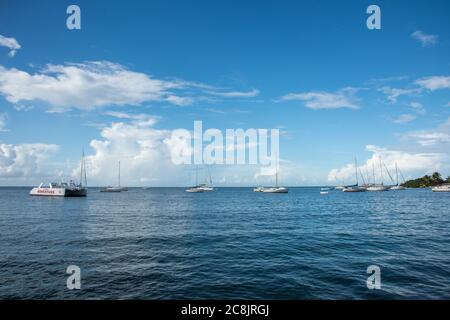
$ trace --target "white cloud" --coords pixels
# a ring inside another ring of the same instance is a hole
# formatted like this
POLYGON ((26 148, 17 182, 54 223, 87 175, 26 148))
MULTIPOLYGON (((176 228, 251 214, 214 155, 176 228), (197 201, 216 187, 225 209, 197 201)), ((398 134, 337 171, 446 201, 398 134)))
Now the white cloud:
POLYGON ((244 98, 255 97, 259 95, 260 91, 257 89, 252 89, 251 91, 243 92, 233 91, 229 92, 225 92, 209 91, 210 94, 213 95, 224 97, 240 98, 244 98))
MULTIPOLYGON (((437 145, 441 145, 440 147, 444 150, 443 144, 450 144, 450 117, 447 121, 439 125, 437 128, 428 130, 422 130, 408 133, 403 136, 404 139, 410 140, 414 141, 421 146, 425 147, 429 147, 437 145)), ((446 149, 450 150, 450 149, 446 148, 446 149)))
POLYGON ((2 35, 0 35, 0 46, 6 47, 6 48, 10 49, 9 55, 10 57, 14 57, 16 53, 16 51, 20 49, 21 47, 21 46, 15 38, 9 38, 2 35))
POLYGON ((411 96, 416 95, 421 93, 421 89, 419 88, 408 88, 410 89, 394 88, 386 86, 379 89, 377 90, 382 92, 387 96, 387 100, 392 103, 395 103, 400 96, 411 96))
POLYGON ((411 35, 412 38, 420 42, 423 47, 433 46, 433 45, 437 44, 438 40, 438 36, 436 35, 426 34, 425 32, 418 30, 414 32, 411 35))
POLYGON ((158 118, 158 117, 146 114, 133 114, 121 112, 109 111, 111 112, 106 112, 103 114, 116 118, 121 119, 132 120, 132 123, 138 126, 144 127, 147 126, 152 126, 157 122, 158 118))
MULTIPOLYGON (((88 175, 91 185, 113 185, 117 184, 117 173, 118 161, 121 160, 122 181, 123 185, 145 185, 150 182, 160 186, 169 186, 180 185, 180 180, 183 184, 182 171, 182 166, 177 166, 172 163, 171 158, 171 148, 174 147, 170 142, 171 131, 154 129, 150 125, 144 126, 133 123, 116 122, 107 127, 103 128, 100 133, 102 139, 93 139, 90 144, 95 153, 86 157, 88 175)), ((127 119, 134 117, 124 114, 115 114, 115 116, 127 119)), ((77 165, 73 172, 75 177, 79 174, 77 165)), ((190 181, 185 182, 187 185, 190 181)))
POLYGON ((0 179, 15 178, 28 178, 35 177, 42 174, 46 175, 48 171, 47 169, 48 165, 47 160, 53 154, 58 151, 59 147, 53 144, 46 144, 39 143, 35 144, 22 144, 18 145, 6 144, 0 144, 0 179))
MULTIPOLYGON (((362 165, 358 167, 358 172, 362 174, 367 183, 373 183, 373 173, 375 170, 375 182, 378 183, 383 179, 384 184, 391 184, 392 182, 384 166, 385 164, 394 180, 395 180, 395 163, 407 179, 418 176, 438 170, 444 166, 449 159, 448 154, 438 153, 427 153, 421 152, 417 153, 413 153, 397 150, 391 150, 373 145, 367 145, 366 150, 373 153, 371 157, 362 165), (380 163, 382 159, 383 177, 381 176, 380 163)), ((343 181, 348 184, 355 182, 355 168, 354 164, 350 163, 343 167, 338 169, 332 169, 328 175, 328 181, 339 183, 343 181)))
POLYGON ((7 115, 6 113, 0 113, 0 132, 4 132, 9 130, 6 129, 7 115))
POLYGON ((353 96, 358 89, 352 88, 344 88, 335 93, 331 93, 322 91, 315 92, 297 93, 291 93, 281 97, 281 101, 303 101, 306 107, 312 109, 333 109, 346 108, 355 109, 359 108, 355 102, 353 96))
POLYGON ((410 122, 417 118, 415 116, 411 114, 402 114, 392 121, 395 123, 402 124, 410 122))
MULTIPOLYGON (((191 95, 193 90, 204 94, 211 91, 211 86, 180 80, 160 80, 143 73, 132 71, 121 65, 105 61, 94 61, 76 64, 52 65, 47 65, 45 69, 34 74, 13 68, 9 69, 0 65, 0 93, 10 102, 14 104, 33 101, 43 102, 51 107, 50 112, 62 112, 74 108, 86 110, 91 110, 98 107, 109 106, 140 105, 145 102, 166 102, 180 106, 191 105, 196 99, 185 94, 191 95)), ((222 92, 216 89, 213 94, 231 98, 239 96, 238 92, 222 92)), ((244 93, 239 97, 245 97, 244 93)))
POLYGON ((426 114, 426 111, 424 107, 421 103, 417 102, 412 102, 411 101, 410 106, 417 114, 422 115, 426 114))
POLYGON ((431 76, 429 77, 418 79, 415 83, 423 88, 433 91, 440 89, 450 89, 450 76, 431 76))

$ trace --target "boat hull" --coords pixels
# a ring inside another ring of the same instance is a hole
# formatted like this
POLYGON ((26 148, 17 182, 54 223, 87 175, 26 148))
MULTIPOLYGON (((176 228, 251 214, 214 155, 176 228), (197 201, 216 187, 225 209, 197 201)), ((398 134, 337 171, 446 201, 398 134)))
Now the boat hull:
POLYGON ((66 188, 42 188, 36 187, 38 188, 33 188, 30 192, 31 197, 32 196, 36 196, 57 197, 86 197, 87 195, 87 189, 85 188, 70 189, 66 188))
POLYGON ((364 188, 345 188, 341 191, 346 192, 365 192, 368 191, 364 188))
POLYGON ((272 188, 262 188, 260 192, 267 193, 288 193, 288 189, 284 187, 274 187, 272 188))
POLYGON ((388 191, 390 189, 387 187, 369 187, 368 186, 367 191, 372 192, 388 191))
POLYGON ((433 187, 432 190, 434 192, 450 192, 450 187, 433 187))

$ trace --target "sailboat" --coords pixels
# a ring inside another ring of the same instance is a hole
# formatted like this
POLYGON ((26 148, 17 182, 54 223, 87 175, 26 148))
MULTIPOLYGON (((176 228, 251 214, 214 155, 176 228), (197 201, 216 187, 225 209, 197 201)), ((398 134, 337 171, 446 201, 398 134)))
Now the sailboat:
POLYGON ((355 171, 356 185, 347 187, 341 190, 344 192, 364 192, 367 190, 364 188, 359 186, 358 171, 357 163, 357 159, 355 157, 355 171))
POLYGON ((380 191, 385 191, 389 190, 389 187, 383 185, 383 175, 381 157, 380 159, 380 166, 381 182, 380 184, 376 184, 375 177, 375 169, 374 164, 372 164, 373 168, 373 185, 367 188, 367 191, 375 192, 380 191))
POLYGON ((208 172, 208 176, 207 183, 201 184, 196 187, 199 188, 203 190, 204 192, 208 192, 215 191, 215 189, 212 184, 212 182, 211 173, 209 168, 206 164, 206 168, 208 172))
POLYGON ((124 187, 121 187, 120 179, 121 177, 121 163, 119 160, 118 167, 118 186, 114 187, 109 186, 103 189, 99 191, 101 192, 117 192, 128 191, 128 188, 124 187))
POLYGON ((278 185, 278 156, 276 156, 277 161, 276 164, 276 170, 275 177, 276 182, 274 187, 258 187, 254 189, 255 192, 272 193, 288 193, 288 188, 284 187, 278 185))
POLYGON ((32 196, 44 196, 67 197, 87 197, 87 186, 86 169, 84 155, 83 151, 81 160, 80 177, 80 181, 78 185, 72 180, 69 181, 69 183, 64 182, 58 183, 52 182, 45 186, 43 182, 39 186, 32 189, 29 194, 32 196), (84 185, 82 184, 84 179, 84 185))
POLYGON ((405 187, 400 185, 399 182, 398 171, 397 162, 395 163, 396 175, 396 185, 391 187, 390 190, 403 190, 407 189, 405 187))
POLYGON ((193 193, 198 193, 214 191, 214 189, 212 186, 212 182, 210 174, 209 176, 210 186, 209 186, 206 184, 198 184, 198 166, 196 166, 196 181, 195 186, 190 187, 185 190, 186 192, 193 193))

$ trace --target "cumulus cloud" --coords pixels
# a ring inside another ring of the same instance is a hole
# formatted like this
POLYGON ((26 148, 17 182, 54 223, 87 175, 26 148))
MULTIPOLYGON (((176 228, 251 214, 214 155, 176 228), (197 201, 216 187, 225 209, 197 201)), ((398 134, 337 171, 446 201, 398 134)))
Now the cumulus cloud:
POLYGON ((355 101, 354 95, 358 89, 352 88, 345 88, 333 93, 323 91, 300 93, 291 93, 281 97, 280 101, 303 101, 306 107, 312 109, 333 109, 346 108, 355 109, 359 108, 355 101))
MULTIPOLYGON (((385 165, 394 180, 395 164, 397 163, 398 167, 407 179, 411 177, 415 177, 438 170, 448 161, 448 155, 443 153, 424 153, 426 152, 413 153, 397 150, 393 150, 373 145, 367 145, 366 150, 372 153, 372 157, 367 160, 364 164, 358 167, 358 171, 369 184, 373 182, 373 175, 375 172, 375 183, 382 181, 386 184, 392 183, 388 174, 384 166, 385 165), (380 166, 380 159, 382 162, 383 173, 381 173, 380 166)), ((346 183, 353 183, 355 180, 355 167, 353 163, 350 163, 341 168, 332 169, 328 175, 328 181, 340 183, 343 181, 346 183)))
POLYGON ((437 44, 438 40, 438 36, 436 35, 426 34, 425 32, 418 30, 411 34, 411 37, 419 42, 420 42, 423 47, 433 46, 433 45, 437 44))
MULTIPOLYGON (((50 111, 61 112, 73 108, 91 110, 98 107, 111 106, 140 105, 145 102, 166 102, 174 105, 183 106, 189 105, 195 102, 195 98, 188 96, 194 91, 205 93, 211 90, 211 86, 180 80, 161 80, 140 72, 132 71, 121 65, 106 61, 93 61, 82 63, 69 63, 61 65, 48 65, 41 71, 33 74, 13 68, 9 69, 0 65, 0 93, 10 102, 14 104, 33 101, 43 102, 51 107, 50 111)), ((216 90, 215 95, 220 94, 225 97, 238 97, 237 92, 224 92, 216 90)))
MULTIPOLYGON (((179 185, 183 179, 179 177, 182 173, 182 166, 177 166, 171 162, 171 148, 174 147, 169 141, 172 132, 168 130, 159 130, 152 127, 153 123, 148 122, 145 126, 139 121, 146 121, 137 116, 133 116, 125 114, 112 114, 119 118, 135 120, 139 123, 115 122, 100 131, 101 139, 95 139, 91 141, 90 145, 94 152, 86 157, 90 185, 116 185, 117 179, 118 161, 121 161, 122 185, 138 185, 155 184, 161 186, 179 185)), ((73 175, 78 176, 78 166, 73 170, 73 175)))
POLYGON ((18 145, 6 144, 0 144, 0 179, 15 178, 20 178, 35 177, 41 175, 46 175, 48 171, 48 166, 47 159, 59 150, 58 145, 50 144, 36 143, 38 144, 22 144, 18 145))
POLYGON ((22 47, 21 46, 16 39, 11 37, 11 38, 0 35, 0 46, 6 47, 6 48, 10 49, 9 54, 10 57, 14 57, 17 51, 18 50, 22 47))

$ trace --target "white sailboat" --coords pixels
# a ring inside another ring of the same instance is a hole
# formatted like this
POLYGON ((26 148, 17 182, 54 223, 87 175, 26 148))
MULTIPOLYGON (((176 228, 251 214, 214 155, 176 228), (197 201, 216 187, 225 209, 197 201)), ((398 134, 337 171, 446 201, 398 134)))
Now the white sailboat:
POLYGON ((115 187, 113 187, 109 186, 99 191, 101 192, 117 192, 128 191, 128 188, 125 187, 121 187, 121 163, 119 160, 118 165, 118 185, 115 187))
POLYGON ((396 173, 396 185, 391 187, 390 190, 404 190, 407 189, 403 186, 399 184, 399 180, 398 171, 397 162, 395 163, 396 173))
POLYGON ((355 157, 355 171, 356 185, 347 187, 341 190, 344 192, 364 192, 367 190, 364 188, 359 186, 358 171, 357 163, 357 159, 355 157))
MULTIPOLYGON (((185 190, 187 192, 192 193, 196 193, 209 192, 214 191, 214 188, 212 186, 212 182, 211 175, 209 175, 209 185, 205 184, 198 184, 198 166, 196 166, 196 181, 195 186, 190 187, 185 190)), ((209 173, 209 169, 208 167, 208 171, 209 173)))
POLYGON ((287 187, 283 187, 278 185, 278 156, 276 156, 277 161, 276 164, 276 170, 275 177, 276 182, 274 187, 259 187, 254 189, 254 191, 258 192, 269 193, 288 193, 288 189, 287 187))
POLYGON ((385 191, 389 190, 389 187, 383 185, 383 174, 382 170, 381 157, 380 159, 380 166, 381 182, 380 184, 376 184, 375 173, 375 169, 374 164, 372 164, 373 168, 373 184, 366 189, 368 191, 372 192, 385 191))
POLYGON ((63 182, 59 183, 52 182, 45 186, 43 182, 39 186, 32 189, 29 194, 32 196, 43 196, 66 197, 87 197, 87 182, 85 162, 84 155, 83 151, 81 160, 80 177, 80 183, 76 184, 72 179, 67 183, 63 182), (82 184, 84 179, 84 185, 82 184))

